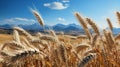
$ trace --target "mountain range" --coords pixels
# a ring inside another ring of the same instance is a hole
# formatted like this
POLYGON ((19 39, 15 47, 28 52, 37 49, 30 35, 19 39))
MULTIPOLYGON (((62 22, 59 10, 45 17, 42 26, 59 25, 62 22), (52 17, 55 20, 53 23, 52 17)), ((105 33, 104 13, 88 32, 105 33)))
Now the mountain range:
MULTIPOLYGON (((64 32, 65 34, 76 35, 84 34, 83 28, 79 25, 73 24, 63 25, 65 24, 57 24, 52 26, 46 25, 43 27, 38 24, 39 23, 35 23, 31 25, 12 25, 8 24, 0 25, 0 32, 1 30, 0 34, 1 33, 5 32, 4 33, 7 31, 7 33, 11 33, 14 26, 17 26, 22 28, 32 33, 39 32, 37 31, 43 32, 43 30, 51 30, 51 29, 57 32, 57 33, 60 32, 64 32), (11 31, 10 32, 10 30, 11 30, 11 31)), ((120 28, 113 28, 113 33, 116 34, 120 33, 120 28)), ((91 30, 91 32, 92 32, 92 31, 91 30)))

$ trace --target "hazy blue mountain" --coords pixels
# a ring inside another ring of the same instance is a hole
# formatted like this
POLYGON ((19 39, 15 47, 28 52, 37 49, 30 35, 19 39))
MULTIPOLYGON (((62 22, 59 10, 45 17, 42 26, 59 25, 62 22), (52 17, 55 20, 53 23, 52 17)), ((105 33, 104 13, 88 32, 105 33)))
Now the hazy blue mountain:
POLYGON ((113 31, 114 35, 119 34, 120 32, 120 28, 113 28, 113 31))
MULTIPOLYGON (((3 25, 0 25, 0 29, 9 30, 10 33, 10 29, 11 29, 15 26, 17 26, 22 27, 22 28, 31 32, 36 32, 41 31, 42 33, 43 30, 47 30, 51 29, 56 31, 57 32, 63 31, 64 33, 69 34, 73 34, 71 35, 77 34, 78 35, 82 33, 83 34, 84 33, 83 29, 80 25, 72 24, 67 25, 61 24, 57 24, 52 26, 46 25, 43 27, 38 24, 40 23, 35 23, 31 25, 11 25, 7 24, 3 25)), ((115 35, 119 33, 120 33, 120 28, 113 28, 113 32, 115 35)), ((106 27, 106 29, 107 29, 107 28, 106 27)), ((92 32, 93 32, 93 31, 92 30, 92 32)))
POLYGON ((5 24, 4 25, 0 25, 0 28, 3 29, 12 29, 13 25, 5 24))
POLYGON ((73 23, 74 24, 69 24, 68 27, 71 27, 69 26, 74 27, 75 27, 79 29, 81 29, 83 28, 79 25, 77 25, 73 23))
POLYGON ((63 31, 65 27, 66 29, 67 25, 59 24, 54 25, 52 28, 54 29, 52 30, 59 31, 63 31))

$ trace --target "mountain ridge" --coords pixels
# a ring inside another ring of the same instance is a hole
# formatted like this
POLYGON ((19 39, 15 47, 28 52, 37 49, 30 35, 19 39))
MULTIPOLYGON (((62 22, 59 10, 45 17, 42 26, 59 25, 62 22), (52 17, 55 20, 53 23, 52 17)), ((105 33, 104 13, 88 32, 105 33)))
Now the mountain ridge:
MULTIPOLYGON (((32 32, 30 31, 35 32, 43 32, 45 30, 50 30, 51 29, 55 31, 56 32, 64 32, 65 34, 76 35, 84 34, 84 32, 83 28, 79 25, 73 23, 71 24, 66 25, 62 24, 60 24, 60 23, 52 26, 46 25, 45 25, 43 30, 43 27, 38 24, 40 23, 35 23, 31 25, 12 25, 8 24, 0 25, 0 30, 3 30, 1 31, 5 30, 9 30, 8 34, 9 32, 10 34, 10 29, 12 32, 13 27, 16 26, 20 27, 26 30, 32 32)), ((119 34, 120 32, 120 28, 113 28, 114 35, 115 34, 119 34)))

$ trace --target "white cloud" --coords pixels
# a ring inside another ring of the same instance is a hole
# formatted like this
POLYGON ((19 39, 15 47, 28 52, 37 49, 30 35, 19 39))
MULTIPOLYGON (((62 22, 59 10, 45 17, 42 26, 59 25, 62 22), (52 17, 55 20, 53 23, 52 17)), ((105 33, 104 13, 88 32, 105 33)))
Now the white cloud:
POLYGON ((4 19, 3 21, 0 22, 14 22, 16 21, 12 18, 8 19, 4 19))
POLYGON ((48 6, 52 5, 49 3, 45 3, 44 6, 48 7, 48 6))
POLYGON ((65 3, 66 2, 70 2, 70 0, 63 0, 61 1, 65 3))
POLYGON ((4 19, 1 21, 0 22, 5 23, 14 23, 19 24, 17 23, 22 24, 23 24, 26 23, 24 24, 29 23, 27 24, 31 23, 34 23, 36 21, 34 19, 30 19, 24 18, 16 17, 14 18, 4 19))
POLYGON ((66 9, 68 7, 68 3, 67 5, 60 2, 54 2, 50 3, 45 3, 44 6, 52 9, 59 10, 66 9))
POLYGON ((16 20, 29 22, 34 22, 36 21, 32 19, 22 18, 16 17, 18 18, 13 18, 16 20))
POLYGON ((14 18, 14 20, 25 21, 29 21, 29 19, 23 18, 22 18, 16 17, 18 18, 14 18))
POLYGON ((60 17, 56 19, 59 21, 65 21, 65 19, 60 17))

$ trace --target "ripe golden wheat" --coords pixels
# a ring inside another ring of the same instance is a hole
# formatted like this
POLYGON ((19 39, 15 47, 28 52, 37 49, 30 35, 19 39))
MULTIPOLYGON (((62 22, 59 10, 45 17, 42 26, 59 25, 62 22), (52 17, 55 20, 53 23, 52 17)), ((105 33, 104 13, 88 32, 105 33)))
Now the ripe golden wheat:
MULTIPOLYGON (((63 31, 60 35, 57 35, 55 31, 51 30, 50 29, 49 34, 42 34, 39 32, 35 35, 33 36, 23 29, 18 27, 14 27, 13 30, 13 40, 0 45, 0 66, 3 67, 120 67, 120 48, 117 47, 120 47, 120 41, 119 43, 120 38, 120 34, 114 36, 112 31, 113 29, 110 19, 107 19, 109 27, 112 30, 108 30, 104 29, 103 31, 103 35, 102 32, 101 34, 98 27, 91 19, 82 17, 77 11, 75 14, 75 18, 76 17, 83 28, 86 34, 77 36, 64 35, 63 31), (94 33, 90 33, 88 26, 89 25, 90 25, 94 31, 94 33), (23 36, 24 34, 24 37, 20 37, 23 36)), ((40 24, 42 26, 44 26, 44 23, 42 18, 39 13, 35 10, 33 10, 33 13, 40 24)), ((118 12, 116 12, 118 18, 118 22, 120 22, 120 13, 118 12)))

